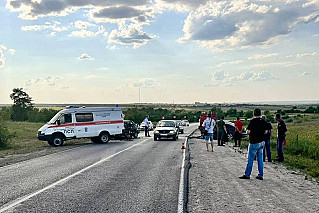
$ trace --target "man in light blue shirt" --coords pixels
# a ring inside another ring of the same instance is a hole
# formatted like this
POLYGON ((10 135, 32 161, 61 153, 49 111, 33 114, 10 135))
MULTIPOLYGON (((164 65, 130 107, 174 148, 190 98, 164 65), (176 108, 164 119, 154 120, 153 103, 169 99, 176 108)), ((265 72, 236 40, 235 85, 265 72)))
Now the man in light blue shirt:
POLYGON ((149 121, 148 120, 149 116, 147 115, 144 120, 143 123, 144 121, 145 128, 144 126, 145 133, 145 137, 150 137, 149 130, 149 121))
POLYGON ((209 151, 209 141, 210 141, 212 149, 212 153, 213 151, 213 132, 215 124, 215 121, 212 117, 211 119, 211 114, 208 114, 208 116, 205 121, 204 121, 202 125, 205 129, 205 138, 207 151, 209 151))

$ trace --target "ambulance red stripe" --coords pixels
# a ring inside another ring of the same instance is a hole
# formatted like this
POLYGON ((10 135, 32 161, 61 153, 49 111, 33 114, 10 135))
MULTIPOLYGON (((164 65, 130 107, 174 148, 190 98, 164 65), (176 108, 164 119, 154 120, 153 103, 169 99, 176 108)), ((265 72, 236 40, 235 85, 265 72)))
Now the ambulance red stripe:
POLYGON ((63 127, 67 127, 82 126, 100 125, 115 124, 119 124, 125 122, 122 120, 110 120, 108 121, 103 121, 89 122, 85 122, 71 123, 58 125, 47 127, 50 128, 55 128, 59 127, 59 128, 63 127))

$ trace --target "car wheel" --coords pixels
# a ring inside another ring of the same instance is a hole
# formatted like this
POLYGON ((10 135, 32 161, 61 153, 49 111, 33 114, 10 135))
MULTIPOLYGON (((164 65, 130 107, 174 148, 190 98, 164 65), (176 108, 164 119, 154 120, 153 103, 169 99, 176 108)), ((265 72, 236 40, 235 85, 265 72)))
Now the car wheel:
POLYGON ((99 137, 100 142, 103 143, 108 143, 110 139, 110 137, 108 133, 101 133, 99 137))
POLYGON ((62 136, 60 135, 57 135, 53 136, 53 137, 51 142, 52 146, 62 146, 64 141, 62 136))
POLYGON ((174 136, 173 139, 173 141, 176 141, 177 140, 177 136, 174 136))
POLYGON ((157 141, 159 139, 156 137, 154 137, 154 141, 157 141))
POLYGON ((182 129, 181 134, 184 134, 184 130, 183 131, 182 129))

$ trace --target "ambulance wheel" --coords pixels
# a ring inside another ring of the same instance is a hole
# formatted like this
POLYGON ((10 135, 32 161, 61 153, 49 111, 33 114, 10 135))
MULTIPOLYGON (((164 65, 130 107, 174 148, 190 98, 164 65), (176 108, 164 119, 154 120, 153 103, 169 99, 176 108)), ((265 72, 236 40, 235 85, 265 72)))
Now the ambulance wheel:
POLYGON ((90 139, 92 140, 91 141, 94 143, 100 143, 100 141, 98 137, 94 137, 90 139))
POLYGON ((110 137, 108 133, 101 133, 99 137, 100 142, 103 143, 108 143, 110 139, 110 137))
POLYGON ((56 146, 62 146, 64 141, 62 136, 60 135, 54 135, 51 141, 52 146, 58 147, 56 146))

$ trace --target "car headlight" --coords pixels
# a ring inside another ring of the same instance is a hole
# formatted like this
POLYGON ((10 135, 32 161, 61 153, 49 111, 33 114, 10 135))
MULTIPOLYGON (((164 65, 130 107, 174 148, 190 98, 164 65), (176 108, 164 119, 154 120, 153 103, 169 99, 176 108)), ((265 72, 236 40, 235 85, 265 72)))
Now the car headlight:
POLYGON ((159 133, 159 131, 155 130, 157 131, 154 131, 155 134, 159 133))
POLYGON ((175 131, 173 130, 171 130, 170 133, 175 133, 175 131))

